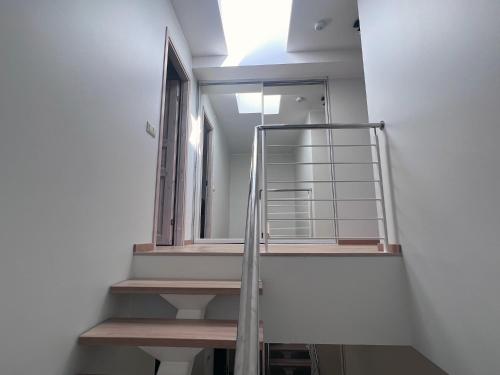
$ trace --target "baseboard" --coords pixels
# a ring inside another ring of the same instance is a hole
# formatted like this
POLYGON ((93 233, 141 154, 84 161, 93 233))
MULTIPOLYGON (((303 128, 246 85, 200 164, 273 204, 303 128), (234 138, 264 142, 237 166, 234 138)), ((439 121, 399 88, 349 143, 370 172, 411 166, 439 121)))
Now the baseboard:
MULTIPOLYGON (((387 250, 388 253, 397 254, 401 254, 402 252, 402 248, 400 244, 388 244, 387 247, 388 247, 387 250)), ((378 244, 378 251, 382 252, 386 251, 384 249, 384 245, 382 244, 378 244)))
POLYGON ((338 239, 337 243, 339 244, 337 245, 377 245, 379 244, 379 240, 365 240, 347 239, 338 239))
POLYGON ((155 247, 153 243, 145 243, 141 244, 134 244, 134 245, 133 249, 134 253, 138 253, 149 252, 153 251, 155 247))

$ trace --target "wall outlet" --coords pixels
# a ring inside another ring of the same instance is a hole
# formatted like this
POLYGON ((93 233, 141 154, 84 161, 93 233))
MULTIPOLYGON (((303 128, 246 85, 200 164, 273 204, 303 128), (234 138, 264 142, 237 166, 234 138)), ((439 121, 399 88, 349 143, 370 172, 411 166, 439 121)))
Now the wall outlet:
POLYGON ((155 127, 148 122, 147 123, 146 128, 146 132, 154 138, 156 137, 156 131, 155 127))

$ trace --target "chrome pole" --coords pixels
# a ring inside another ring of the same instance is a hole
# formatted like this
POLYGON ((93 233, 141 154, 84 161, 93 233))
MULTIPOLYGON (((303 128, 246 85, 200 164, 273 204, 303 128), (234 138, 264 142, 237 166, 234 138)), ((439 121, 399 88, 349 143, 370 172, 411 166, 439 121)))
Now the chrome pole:
POLYGON ((259 186, 258 171, 258 145, 259 141, 258 132, 259 131, 256 127, 254 134, 254 139, 250 171, 250 180, 246 222, 244 252, 243 258, 240 301, 235 362, 235 375, 259 375, 260 336, 259 323, 259 258, 260 236, 260 220, 258 214, 258 190, 259 186))
MULTIPOLYGON (((331 189, 332 193, 332 201, 333 217, 336 218, 338 217, 338 205, 336 200, 337 198, 337 189, 336 180, 335 159, 334 148, 330 146, 329 151, 329 155, 331 164, 330 167, 330 173, 332 181, 331 189)), ((334 237, 340 237, 339 228, 339 224, 337 220, 333 221, 334 237)), ((327 130, 328 136, 328 144, 329 146, 334 144, 333 139, 333 129, 327 130)))
POLYGON ((261 205, 263 213, 262 217, 263 217, 262 229, 264 242, 265 251, 267 252, 268 250, 269 230, 267 221, 268 219, 268 214, 267 187, 267 179, 266 156, 266 130, 264 129, 260 131, 261 135, 261 166, 262 186, 262 190, 261 205))
POLYGON ((379 140, 378 136, 377 129, 373 129, 374 133, 376 147, 375 147, 377 158, 378 163, 377 163, 379 187, 381 196, 379 197, 381 198, 380 202, 382 210, 382 218, 384 234, 384 241, 383 239, 384 247, 384 251, 387 252, 388 250, 388 239, 387 222, 385 202, 383 183, 380 152, 379 140))

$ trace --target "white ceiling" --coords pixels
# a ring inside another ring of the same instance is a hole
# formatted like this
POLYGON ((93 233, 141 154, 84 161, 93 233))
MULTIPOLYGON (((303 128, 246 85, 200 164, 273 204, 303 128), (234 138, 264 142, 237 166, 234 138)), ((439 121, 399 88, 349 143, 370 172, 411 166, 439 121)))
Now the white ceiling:
MULTIPOLYGON (((357 0, 293 0, 287 47, 287 51, 268 51, 264 49, 256 49, 241 62, 233 65, 228 64, 227 49, 218 0, 171 0, 193 55, 193 70, 196 77, 201 80, 264 79, 325 77, 334 78, 344 78, 363 77, 363 71, 360 40, 358 33, 352 28, 353 21, 358 18, 357 0), (314 31, 314 24, 321 19, 329 19, 329 24, 320 32, 314 31)), ((255 27, 259 27, 259 20, 255 19, 255 27)))
POLYGON ((287 48, 288 52, 325 50, 351 48, 361 48, 360 39, 359 35, 352 27, 353 23, 358 17, 357 0, 294 0, 293 3, 287 48), (322 31, 314 31, 314 24, 320 20, 327 20, 327 25, 322 31))
MULTIPOLYGON (((352 27, 353 22, 358 18, 357 0, 293 0, 287 47, 288 52, 361 48, 359 36, 352 27), (322 19, 328 20, 328 25, 321 31, 314 31, 314 24, 322 19)), ((218 0, 171 0, 177 16, 190 46, 193 56, 227 55, 227 49, 218 0)), ((257 28, 259 20, 254 20, 257 28)))
POLYGON ((222 55, 227 55, 227 48, 220 13, 218 0, 171 0, 173 6, 178 19, 181 25, 193 56, 222 55))
MULTIPOLYGON (((240 88, 234 86, 214 87, 208 87, 204 88, 215 112, 231 153, 250 153, 254 127, 261 123, 261 114, 239 114, 234 92, 242 92, 240 88)), ((276 115, 265 115, 265 123, 269 124, 274 123, 278 124, 285 123, 297 124, 306 122, 308 112, 314 110, 324 110, 321 100, 323 89, 322 85, 265 87, 265 94, 281 94, 280 114, 276 115), (296 102, 297 95, 303 97, 305 101, 296 102)), ((270 142, 277 143, 292 144, 297 141, 298 131, 276 131, 269 134, 270 142)))

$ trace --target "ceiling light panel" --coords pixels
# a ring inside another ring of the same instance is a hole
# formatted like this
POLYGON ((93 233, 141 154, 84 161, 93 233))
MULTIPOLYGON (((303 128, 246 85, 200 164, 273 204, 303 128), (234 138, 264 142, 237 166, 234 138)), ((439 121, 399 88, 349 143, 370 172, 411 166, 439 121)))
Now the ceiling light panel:
MULTIPOLYGON (((261 113, 262 103, 262 93, 258 92, 252 93, 235 93, 237 104, 239 114, 257 113, 261 113)), ((279 114, 280 111, 281 95, 264 95, 264 114, 267 115, 279 114)))

